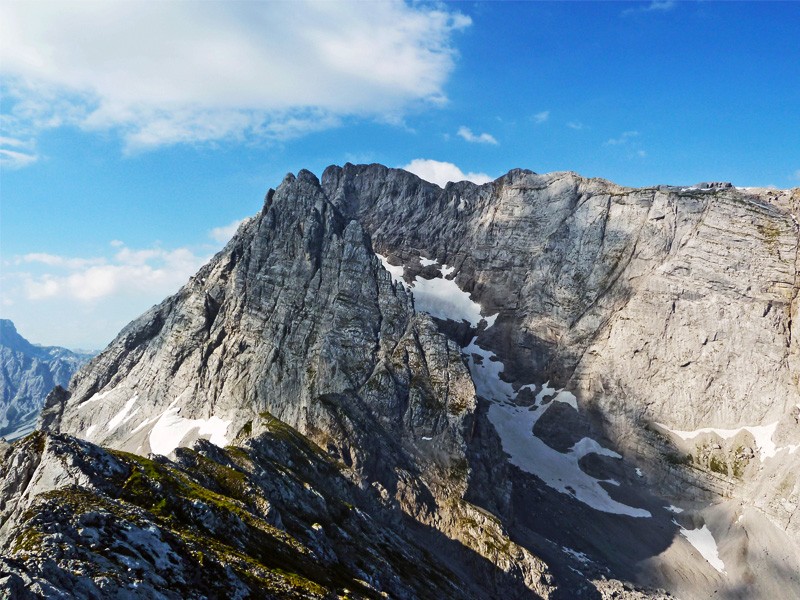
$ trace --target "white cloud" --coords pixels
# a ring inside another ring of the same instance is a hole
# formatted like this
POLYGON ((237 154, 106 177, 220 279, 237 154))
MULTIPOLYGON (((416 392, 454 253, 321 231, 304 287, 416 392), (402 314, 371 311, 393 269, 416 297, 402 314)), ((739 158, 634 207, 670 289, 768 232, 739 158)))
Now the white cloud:
POLYGON ((415 159, 401 168, 412 173, 425 180, 443 187, 449 182, 470 181, 477 184, 482 184, 493 180, 490 176, 484 173, 475 173, 473 172, 465 173, 453 163, 439 161, 428 159, 415 159))
POLYGON ((575 130, 581 130, 585 127, 582 123, 574 121, 571 121, 566 124, 567 128, 568 127, 575 130))
POLYGON ((0 166, 10 169, 19 169, 31 165, 37 161, 39 157, 32 150, 34 146, 32 141, 24 141, 16 138, 6 137, 0 137, 0 166))
POLYGON ((104 263, 106 259, 100 258, 95 258, 89 259, 64 257, 47 253, 30 253, 17 258, 14 262, 18 265, 25 263, 38 263, 53 267, 63 267, 71 269, 78 269, 90 266, 104 263))
POLYGON ((113 301, 115 297, 128 295, 143 296, 153 301, 157 301, 174 292, 208 260, 209 256, 201 256, 184 247, 168 250, 161 248, 134 249, 117 245, 118 251, 111 257, 102 256, 86 258, 67 257, 41 252, 35 252, 16 257, 6 264, 20 266, 27 270, 8 273, 18 285, 11 285, 11 295, 18 295, 22 300, 33 301, 56 297, 66 302, 73 301, 85 302, 113 301))
POLYGON ((658 12, 666 12, 675 8, 676 4, 675 0, 655 0, 646 5, 626 9, 620 13, 624 16, 637 13, 658 12))
POLYGON ((463 126, 458 129, 457 135, 467 141, 473 143, 485 143, 495 145, 499 142, 491 135, 487 133, 482 133, 478 135, 474 134, 469 128, 463 126))
POLYGON ((549 119, 550 115, 550 110, 545 110, 533 115, 533 119, 536 124, 540 124, 545 122, 549 119))
POLYGON ((209 237, 221 244, 226 244, 231 239, 238 229, 241 224, 248 219, 241 219, 234 221, 227 225, 214 228, 209 231, 209 237))
POLYGON ((795 171, 794 170, 793 176, 790 178, 800 181, 800 169, 799 169, 795 171))
POLYGON ((388 0, 368 5, 348 2, 153 2, 59 3, 7 2, 0 5, 0 53, 6 103, 13 108, 4 123, 13 131, 35 133, 41 129, 73 124, 88 130, 117 130, 131 151, 169 144, 248 138, 283 139, 338 125, 343 117, 357 116, 398 122, 404 113, 420 105, 439 105, 446 101, 443 87, 453 68, 456 54, 451 37, 471 24, 469 17, 443 6, 388 0))
POLYGON ((631 140, 639 135, 639 131, 624 131, 619 137, 610 139, 605 142, 605 145, 623 145, 628 144, 631 140))
POLYGON ((25 300, 34 301, 57 297, 63 301, 94 302, 126 295, 144 295, 156 302, 175 291, 208 260, 209 256, 200 256, 186 248, 170 250, 155 248, 135 250, 123 246, 112 258, 100 257, 82 258, 66 257, 44 253, 29 253, 12 261, 18 265, 38 266, 36 274, 28 271, 14 274, 21 285, 21 295, 25 300))

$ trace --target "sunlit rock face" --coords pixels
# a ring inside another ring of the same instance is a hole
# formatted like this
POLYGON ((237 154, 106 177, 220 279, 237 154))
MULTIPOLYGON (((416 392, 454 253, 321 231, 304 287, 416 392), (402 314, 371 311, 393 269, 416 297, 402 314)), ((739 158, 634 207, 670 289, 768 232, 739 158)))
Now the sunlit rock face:
POLYGON ((464 181, 440 188, 408 173, 378 165, 329 167, 319 180, 306 170, 286 178, 228 245, 179 292, 129 325, 93 363, 74 377, 66 393, 53 395, 41 418, 47 428, 135 454, 171 454, 201 438, 222 447, 260 438, 274 418, 304 435, 340 465, 347 478, 383 506, 468 548, 502 575, 477 594, 507 593, 519 583, 529 594, 596 597, 598 593, 640 594, 608 579, 661 588, 686 597, 708 597, 720 589, 731 597, 772 598, 789 590, 800 595, 798 537, 800 417, 796 264, 800 191, 740 190, 725 184, 632 189, 570 173, 537 174, 519 169, 481 187, 464 181))

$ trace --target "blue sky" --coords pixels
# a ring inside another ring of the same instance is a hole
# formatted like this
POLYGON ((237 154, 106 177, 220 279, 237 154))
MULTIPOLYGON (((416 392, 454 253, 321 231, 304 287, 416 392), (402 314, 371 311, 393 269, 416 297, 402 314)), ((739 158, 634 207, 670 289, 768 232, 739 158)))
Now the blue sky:
POLYGON ((285 173, 307 168, 319 174, 329 163, 374 162, 412 169, 432 181, 467 178, 483 182, 518 166, 540 172, 571 170, 633 186, 725 180, 740 186, 800 186, 800 2, 454 3, 156 2, 56 3, 2 1, 0 7, 2 100, 0 107, 0 316, 13 319, 23 335, 36 342, 86 348, 101 348, 130 320, 174 291, 225 242, 237 221, 258 211, 267 188, 277 186, 285 173))

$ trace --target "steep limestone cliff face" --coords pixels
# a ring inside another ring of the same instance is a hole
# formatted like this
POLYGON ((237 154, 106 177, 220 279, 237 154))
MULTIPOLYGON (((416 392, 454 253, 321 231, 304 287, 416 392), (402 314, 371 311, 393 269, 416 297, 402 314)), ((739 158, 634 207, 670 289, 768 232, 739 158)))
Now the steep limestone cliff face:
POLYGON ((320 181, 306 171, 287 178, 231 242, 178 293, 134 322, 64 390, 53 393, 42 420, 50 428, 139 454, 168 454, 203 437, 220 446, 258 438, 276 418, 303 433, 340 464, 344 475, 383 505, 466 545, 533 594, 598 597, 603 576, 659 585, 687 597, 770 598, 779 590, 800 593, 797 508, 800 437, 797 295, 798 191, 739 190, 725 185, 632 189, 566 172, 540 175, 518 169, 483 187, 463 182, 440 188, 405 172, 376 165, 327 168, 320 181))
POLYGON ((356 427, 349 413, 363 411, 362 403, 369 402, 368 418, 386 430, 388 445, 440 434, 458 441, 465 417, 474 405, 474 391, 457 346, 438 333, 428 317, 414 315, 407 292, 394 284, 370 249, 369 240, 356 222, 344 220, 323 196, 314 176, 302 171, 297 178, 291 177, 268 199, 262 213, 243 225, 239 235, 181 291, 128 326, 90 368, 76 375, 61 420, 61 429, 83 435, 86 439, 134 451, 167 453, 181 442, 180 432, 208 432, 214 441, 232 440, 244 426, 266 411, 304 432, 330 433, 330 443, 346 462, 369 460, 368 456, 356 456, 339 428, 356 427))
POLYGON ((45 347, 33 345, 19 334, 11 320, 0 319, 0 437, 13 440, 32 431, 47 394, 57 385, 66 386, 74 372, 89 359, 91 355, 76 353, 62 347, 45 347))
MULTIPOLYGON (((492 403, 487 416, 507 397, 526 404, 523 388, 530 385, 541 394, 546 382, 575 394, 575 411, 558 403, 534 422, 533 435, 565 454, 586 435, 602 441, 638 465, 636 477, 594 454, 582 459, 582 469, 640 486, 645 482, 670 502, 686 499, 699 528, 705 518, 717 522, 715 514, 690 503, 729 500, 734 522, 748 506, 765 512, 769 522, 750 528, 751 547, 725 523, 716 524, 718 539, 736 539, 726 553, 728 574, 710 587, 751 597, 770 597, 774 590, 759 587, 741 556, 769 556, 768 542, 756 548, 757 527, 770 529, 793 550, 762 567, 782 581, 800 565, 797 549, 800 457, 800 407, 797 320, 798 191, 740 190, 727 185, 630 189, 568 173, 541 175, 516 170, 488 185, 450 184, 443 190, 382 166, 329 168, 322 177, 323 187, 341 210, 362 222, 377 249, 414 289, 432 274, 428 262, 455 268, 450 278, 497 321, 463 346, 470 353, 487 351, 503 365, 499 380, 512 383, 516 391, 505 394, 477 386, 492 403)), ((696 578, 683 566, 684 585, 655 576, 659 583, 700 598, 707 590, 698 580, 715 580, 713 571, 696 578)), ((513 436, 501 431, 502 447, 517 467, 523 462, 513 436)), ((519 502, 507 504, 505 514, 523 511, 531 496, 521 492, 519 502)), ((539 463, 561 458, 544 448, 532 457, 539 463)), ((518 470, 505 476, 516 490, 524 487, 518 470)), ((642 550, 643 556, 667 552, 661 545, 642 550)), ((527 470, 547 481, 546 470, 534 465, 527 470)), ((607 562, 617 550, 599 549, 607 562)), ((578 545, 597 546, 588 535, 578 545)), ((483 501, 503 506, 503 497, 483 501)), ((546 525, 521 519, 541 531, 546 525)), ((573 543, 583 535, 573 531, 573 543)), ((635 552, 624 561, 636 562, 635 552)))
MULTIPOLYGON (((91 366, 74 377, 65 400, 51 401, 41 417, 48 428, 70 433, 99 444, 146 455, 150 452, 165 455, 202 437, 220 446, 261 433, 265 422, 275 418, 302 432, 338 460, 354 482, 369 487, 382 502, 488 557, 492 564, 537 595, 549 595, 545 563, 509 540, 499 521, 488 519, 464 499, 469 471, 466 456, 476 405, 475 389, 458 345, 441 333, 428 315, 414 313, 410 294, 384 270, 359 222, 344 217, 328 200, 315 176, 304 171, 286 178, 276 191, 269 193, 261 213, 242 226, 237 236, 180 291, 127 327, 91 366), (464 521, 484 523, 478 536, 463 526, 464 521)), ((507 586, 502 577, 491 586, 507 586)))

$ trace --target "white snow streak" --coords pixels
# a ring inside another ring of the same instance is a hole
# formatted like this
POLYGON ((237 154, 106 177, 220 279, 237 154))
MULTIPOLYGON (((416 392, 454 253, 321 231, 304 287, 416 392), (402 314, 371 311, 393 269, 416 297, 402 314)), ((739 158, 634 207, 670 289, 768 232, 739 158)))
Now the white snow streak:
POLYGON ((583 438, 565 454, 550 447, 532 433, 535 423, 553 403, 528 408, 506 404, 494 403, 489 408, 488 416, 500 436, 503 449, 510 456, 509 462, 522 470, 535 475, 544 481, 549 487, 568 495, 602 512, 627 515, 634 517, 651 517, 650 513, 645 509, 634 508, 613 500, 597 479, 585 473, 579 466, 580 459, 592 452, 619 458, 618 454, 602 447, 594 440, 583 438))
POLYGON ((110 419, 107 425, 107 430, 112 431, 125 421, 133 417, 138 411, 138 409, 126 419, 126 417, 137 400, 138 398, 138 394, 132 397, 115 416, 110 419))
POLYGON ((199 419, 184 419, 177 414, 181 408, 175 407, 167 410, 162 414, 151 430, 149 437, 149 443, 153 453, 167 455, 179 446, 184 437, 196 428, 198 437, 208 436, 210 442, 221 447, 225 446, 228 442, 226 433, 231 421, 226 421, 214 415, 208 420, 199 419))
POLYGON ((100 400, 109 395, 113 390, 113 389, 100 393, 96 393, 87 400, 81 404, 78 408, 81 409, 85 407, 90 404, 100 400))
POLYGON ((699 529, 688 530, 681 527, 676 521, 672 522, 680 527, 680 532, 711 566, 721 573, 726 574, 724 567, 724 562, 720 559, 716 542, 711 532, 705 524, 699 529))
POLYGON ((404 271, 404 267, 402 265, 398 266, 391 265, 388 260, 388 257, 380 254, 375 254, 380 260, 386 270, 391 274, 392 278, 395 283, 399 283, 406 287, 408 287, 403 278, 404 271))

